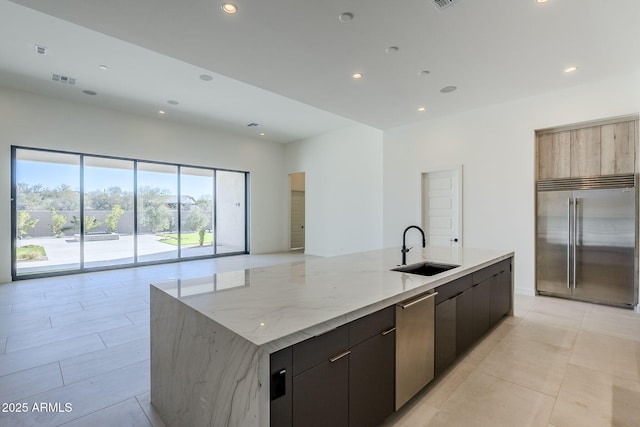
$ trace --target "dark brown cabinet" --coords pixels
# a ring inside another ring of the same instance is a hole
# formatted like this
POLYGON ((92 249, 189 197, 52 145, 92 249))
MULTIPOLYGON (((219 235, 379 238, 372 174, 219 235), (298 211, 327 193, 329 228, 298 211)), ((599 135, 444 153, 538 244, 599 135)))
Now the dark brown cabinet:
POLYGON ((473 327, 473 308, 472 289, 471 287, 460 293, 456 298, 456 323, 455 327, 456 341, 456 357, 469 349, 474 342, 473 327))
POLYGON ((473 327, 472 331, 473 341, 475 342, 481 338, 491 327, 490 311, 491 289, 492 276, 476 283, 472 286, 472 311, 473 327))
MULTIPOLYGON (((270 357, 271 391, 270 418, 272 427, 323 426, 344 426, 373 427, 381 425, 395 409, 396 349, 395 306, 391 306, 330 331, 274 353, 270 357)), ((460 355, 464 353, 512 309, 512 257, 437 287, 435 301, 434 369, 436 377, 446 370, 460 355)))
POLYGON ((379 425, 394 411, 395 391, 395 307, 389 307, 323 334, 314 337, 272 354, 270 358, 271 368, 271 390, 270 421, 272 427, 290 426, 351 426, 374 427, 379 425))
POLYGON ((446 369, 455 359, 456 355, 456 296, 442 302, 435 307, 435 361, 434 372, 436 376, 446 369))
POLYGON ((270 426, 275 427, 292 425, 292 348, 288 347, 270 355, 270 426))
POLYGON ((500 319, 511 311, 512 293, 511 258, 509 258, 437 288, 438 296, 436 300, 435 321, 435 370, 436 376, 446 370, 457 357, 464 353, 495 325, 500 319))
POLYGON ((348 355, 333 361, 325 361, 298 375, 293 377, 293 395, 292 406, 293 414, 292 418, 293 426, 299 426, 322 427, 327 426, 348 427, 348 405, 349 387, 348 383, 349 365, 349 359, 348 355))
POLYGON ((351 345, 349 359, 349 426, 373 427, 378 426, 390 415, 394 412, 395 392, 394 394, 395 376, 395 319, 393 306, 351 323, 350 335, 351 345))
POLYGON ((348 426, 348 397, 349 387, 348 383, 349 363, 349 327, 345 325, 336 329, 294 345, 292 349, 292 383, 292 426, 348 426))
POLYGON ((505 263, 504 261, 501 266, 501 272, 496 276, 496 280, 491 282, 491 299, 490 310, 491 324, 494 325, 503 317, 511 312, 512 296, 511 269, 511 262, 505 263))

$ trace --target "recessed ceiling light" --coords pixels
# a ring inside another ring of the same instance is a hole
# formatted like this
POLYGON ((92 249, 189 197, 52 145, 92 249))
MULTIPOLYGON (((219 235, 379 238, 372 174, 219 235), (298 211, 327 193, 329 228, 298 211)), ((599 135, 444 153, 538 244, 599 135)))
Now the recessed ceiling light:
POLYGON ((110 68, 106 65, 98 65, 98 69, 99 68, 103 70, 107 70, 110 68))
POLYGON ((228 14, 235 14, 238 10, 237 6, 233 3, 227 2, 223 4, 221 8, 223 11, 224 12, 228 14))
POLYGON ((428 70, 423 70, 419 71, 418 75, 423 77, 429 75, 430 73, 430 71, 428 70))
POLYGON ((456 90, 458 88, 455 86, 445 86, 447 87, 443 87, 440 91, 442 93, 450 93, 456 90))
POLYGON ((261 136, 265 136, 265 133, 264 132, 260 132, 259 136, 260 135, 261 136))
POLYGON ((549 0, 537 0, 537 3, 545 3, 549 0))
POLYGON ((82 92, 87 95, 90 95, 93 96, 98 94, 94 91, 88 90, 83 90, 82 92))
POLYGON ((391 46, 387 48, 386 47, 385 52, 388 54, 393 54, 398 52, 399 51, 399 47, 395 46, 391 46))
POLYGON ((346 12, 339 15, 339 21, 346 23, 352 21, 354 17, 353 13, 349 12, 346 12))
POLYGON ((364 74, 360 72, 356 72, 352 74, 352 78, 357 80, 363 78, 364 74))
POLYGON ((160 115, 164 115, 165 113, 165 111, 163 110, 159 110, 158 113, 160 115))
POLYGON ((421 107, 418 108, 418 112, 422 112, 426 111, 426 107, 421 106, 421 107))
POLYGON ((203 74, 199 76, 200 79, 204 81, 209 81, 213 80, 213 77, 211 75, 205 74, 203 74))
POLYGON ((577 69, 577 67, 575 66, 569 66, 564 69, 564 73, 571 73, 576 71, 577 69))
POLYGON ((178 101, 174 100, 168 100, 167 103, 171 105, 178 105, 179 103, 178 101))

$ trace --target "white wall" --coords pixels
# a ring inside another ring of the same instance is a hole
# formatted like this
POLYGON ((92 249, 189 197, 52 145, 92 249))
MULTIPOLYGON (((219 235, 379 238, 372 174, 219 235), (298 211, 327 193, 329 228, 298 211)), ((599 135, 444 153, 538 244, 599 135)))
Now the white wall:
POLYGON ((362 125, 351 127, 287 145, 285 151, 287 173, 305 172, 305 253, 314 255, 329 256, 382 248, 382 132, 370 127, 362 125))
POLYGON ((261 140, 240 137, 209 129, 172 123, 165 120, 148 118, 80 104, 64 102, 23 92, 0 88, 0 199, 5 201, 0 208, 0 229, 5 237, 0 245, 0 283, 10 281, 11 262, 10 223, 10 146, 12 145, 126 157, 144 160, 166 161, 191 165, 224 168, 249 171, 251 183, 250 218, 250 248, 253 253, 287 250, 286 209, 288 194, 288 178, 284 170, 284 149, 282 145, 261 140))
POLYGON ((420 224, 419 172, 451 168, 459 164, 463 164, 463 229, 465 246, 513 250, 516 254, 516 288, 519 293, 534 294, 534 226, 535 222, 534 163, 534 130, 543 128, 640 112, 640 75, 626 75, 592 84, 493 106, 386 131, 384 135, 384 246, 398 246, 403 228, 412 223, 420 224))

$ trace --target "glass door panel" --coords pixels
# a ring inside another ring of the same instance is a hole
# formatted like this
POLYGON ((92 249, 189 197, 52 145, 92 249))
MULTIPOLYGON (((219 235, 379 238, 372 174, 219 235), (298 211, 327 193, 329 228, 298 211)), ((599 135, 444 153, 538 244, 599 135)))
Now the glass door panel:
POLYGON ((178 174, 177 166, 161 164, 137 162, 137 216, 138 232, 137 236, 138 262, 144 262, 172 259, 178 258, 178 174))
POLYGON ((16 188, 16 275, 36 274, 79 269, 81 264, 79 230, 75 224, 80 216, 80 156, 46 151, 16 149, 15 162, 16 188))
POLYGON ((127 264, 132 264, 134 260, 134 161, 84 156, 84 267, 89 268, 127 264))
POLYGON ((246 251, 246 235, 245 231, 246 227, 246 208, 245 204, 246 198, 246 182, 245 173, 226 171, 216 171, 216 219, 215 240, 217 253, 233 253, 246 251))
POLYGON ((201 256, 210 256, 215 254, 213 242, 213 209, 214 171, 209 169, 181 167, 180 171, 181 201, 180 205, 181 213, 181 257, 185 258, 201 256))

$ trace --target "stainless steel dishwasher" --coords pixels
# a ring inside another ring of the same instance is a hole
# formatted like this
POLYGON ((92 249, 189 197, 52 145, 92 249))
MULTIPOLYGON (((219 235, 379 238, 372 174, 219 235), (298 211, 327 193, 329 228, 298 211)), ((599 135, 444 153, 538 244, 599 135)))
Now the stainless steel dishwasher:
POLYGON ((437 292, 430 291, 411 298, 396 305, 396 411, 401 407, 434 378, 434 350, 435 296, 437 292))

